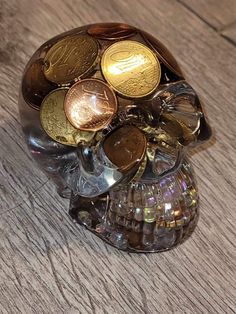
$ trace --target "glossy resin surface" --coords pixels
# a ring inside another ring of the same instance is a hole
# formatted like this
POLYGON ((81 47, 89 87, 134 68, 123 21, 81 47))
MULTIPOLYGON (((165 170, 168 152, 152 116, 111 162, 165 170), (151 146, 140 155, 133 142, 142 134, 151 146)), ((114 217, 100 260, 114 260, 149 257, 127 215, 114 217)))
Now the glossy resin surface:
POLYGON ((201 143, 210 137, 211 131, 205 118, 199 98, 193 88, 187 83, 181 70, 175 59, 162 43, 146 32, 125 24, 108 23, 88 25, 75 29, 51 39, 40 47, 32 57, 27 65, 23 76, 19 99, 20 113, 27 144, 33 157, 41 168, 56 185, 59 195, 70 199, 70 214, 75 221, 83 225, 107 242, 120 249, 135 252, 157 252, 172 248, 189 236, 196 225, 198 214, 198 194, 193 172, 189 161, 186 157, 188 149, 201 143))

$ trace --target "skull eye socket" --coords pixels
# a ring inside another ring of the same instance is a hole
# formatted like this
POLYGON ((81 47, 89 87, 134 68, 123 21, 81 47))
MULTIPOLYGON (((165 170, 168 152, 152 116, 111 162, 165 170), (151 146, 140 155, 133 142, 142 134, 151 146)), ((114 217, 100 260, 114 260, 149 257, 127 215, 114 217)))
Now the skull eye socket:
POLYGON ((178 141, 180 144, 185 146, 197 140, 195 135, 189 127, 180 120, 174 119, 176 118, 171 115, 167 114, 163 114, 161 118, 161 122, 160 125, 163 130, 174 140, 178 141))
POLYGON ((190 85, 185 81, 181 81, 173 84, 170 84, 167 88, 160 92, 158 96, 162 99, 163 109, 160 119, 161 124, 164 124, 164 128, 167 132, 175 137, 179 137, 179 142, 184 145, 187 145, 191 143, 197 143, 210 138, 211 132, 210 128, 206 121, 200 101, 196 93, 190 85), (178 127, 182 128, 182 137, 177 135, 181 133, 178 127))
POLYGON ((115 130, 110 134, 107 137, 104 141, 103 145, 103 149, 105 154, 110 161, 122 172, 126 172, 137 166, 141 163, 144 158, 146 151, 147 141, 145 136, 143 132, 138 128, 134 126, 130 125, 125 125, 115 130))

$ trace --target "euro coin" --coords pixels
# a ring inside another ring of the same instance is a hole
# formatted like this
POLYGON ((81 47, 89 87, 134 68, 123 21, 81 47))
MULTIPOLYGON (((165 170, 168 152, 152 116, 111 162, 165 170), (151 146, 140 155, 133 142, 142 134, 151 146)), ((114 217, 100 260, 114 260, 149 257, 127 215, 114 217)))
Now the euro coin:
POLYGON ((140 165, 144 158, 145 157, 147 142, 146 138, 143 132, 136 127, 131 125, 125 125, 115 130, 106 137, 103 144, 103 149, 105 154, 110 161, 122 172, 126 172, 130 170, 136 166, 140 165))
POLYGON ((59 85, 64 85, 69 84, 82 76, 88 72, 93 66, 96 60, 98 53, 98 45, 95 39, 94 40, 91 36, 79 34, 80 35, 69 36, 64 38, 60 40, 49 49, 44 59, 44 73, 47 79, 59 85))
POLYGON ((53 91, 46 96, 43 101, 40 110, 40 116, 41 124, 46 133, 54 140, 62 144, 72 146, 76 146, 82 141, 90 142, 96 133, 92 132, 87 132, 81 131, 75 128, 71 125, 66 117, 64 110, 64 101, 67 91, 68 93, 68 88, 60 88, 53 91))
POLYGON ((153 48, 161 62, 163 62, 167 68, 168 68, 173 72, 180 77, 183 77, 183 74, 178 64, 173 56, 169 51, 159 40, 155 38, 151 35, 146 32, 142 31, 141 34, 148 45, 149 45, 153 48))
POLYGON ((74 84, 69 90, 66 96, 65 101, 64 107, 66 115, 71 124, 75 127, 81 130, 90 131, 95 131, 100 130, 107 126, 111 121, 113 117, 117 110, 117 101, 116 97, 114 93, 108 85, 102 81, 97 79, 84 79, 74 84))
POLYGON ((155 54, 146 46, 136 41, 124 40, 125 41, 120 41, 113 44, 106 49, 102 57, 101 64, 102 73, 107 82, 120 94, 127 97, 136 98, 147 96, 155 90, 160 81, 161 71, 160 64, 155 54))

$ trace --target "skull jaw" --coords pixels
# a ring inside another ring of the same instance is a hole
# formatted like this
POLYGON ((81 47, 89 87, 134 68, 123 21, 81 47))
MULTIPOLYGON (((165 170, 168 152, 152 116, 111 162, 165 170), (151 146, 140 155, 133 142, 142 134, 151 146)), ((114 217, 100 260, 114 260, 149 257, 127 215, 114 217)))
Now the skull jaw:
POLYGON ((189 163, 186 159, 175 172, 155 181, 146 183, 138 181, 124 185, 119 185, 112 189, 108 192, 96 197, 88 198, 72 194, 70 204, 69 214, 77 223, 82 225, 106 242, 119 249, 131 252, 158 252, 170 249, 181 243, 191 235, 197 223, 199 211, 198 210, 198 194, 193 172, 189 163))

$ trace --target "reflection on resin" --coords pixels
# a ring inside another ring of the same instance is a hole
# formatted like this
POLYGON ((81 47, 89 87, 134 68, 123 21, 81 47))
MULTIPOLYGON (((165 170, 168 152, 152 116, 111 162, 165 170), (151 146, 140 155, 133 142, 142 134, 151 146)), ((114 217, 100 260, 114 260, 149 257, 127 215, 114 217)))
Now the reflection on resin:
POLYGON ((186 160, 182 165, 180 169, 173 174, 165 177, 156 183, 149 183, 135 182, 125 185, 119 185, 105 194, 93 199, 89 199, 74 195, 71 199, 70 209, 70 213, 74 220, 86 227, 111 244, 121 249, 132 251, 142 251, 149 252, 161 250, 165 250, 183 241, 186 237, 190 235, 196 225, 198 216, 198 195, 192 169, 186 160))
POLYGON ((192 233, 198 219, 198 193, 192 168, 186 157, 188 148, 200 144, 211 136, 211 130, 205 118, 201 103, 195 91, 186 81, 175 59, 160 41, 141 30, 123 23, 99 23, 78 28, 53 38, 41 46, 28 62, 23 76, 19 99, 19 106, 23 129, 30 152, 40 167, 55 184, 59 195, 70 199, 69 213, 74 220, 87 228, 102 239, 115 247, 132 252, 156 252, 172 248, 183 241, 192 233))

